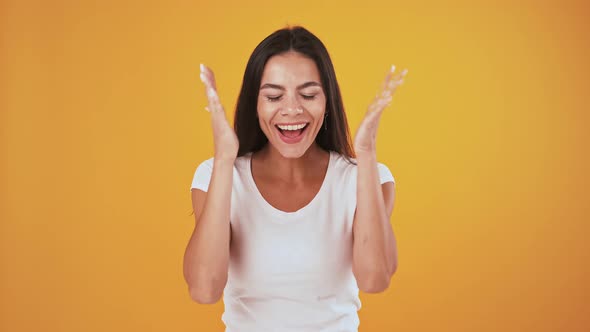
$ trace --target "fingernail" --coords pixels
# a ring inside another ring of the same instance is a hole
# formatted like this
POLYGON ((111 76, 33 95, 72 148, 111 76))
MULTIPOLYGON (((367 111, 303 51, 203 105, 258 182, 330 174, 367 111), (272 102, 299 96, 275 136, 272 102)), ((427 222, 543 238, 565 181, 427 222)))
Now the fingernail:
POLYGON ((201 72, 204 72, 205 71, 205 67, 201 62, 200 67, 201 72))
POLYGON ((205 109, 207 112, 211 112, 210 111, 208 107, 205 107, 205 109))
POLYGON ((206 81, 205 76, 203 73, 202 73, 200 73, 200 78, 203 83, 205 83, 205 79, 206 81))
POLYGON ((390 71, 393 72, 395 71, 395 65, 392 65, 390 71))
POLYGON ((404 69, 401 74, 404 75, 406 75, 408 71, 407 69, 404 69))

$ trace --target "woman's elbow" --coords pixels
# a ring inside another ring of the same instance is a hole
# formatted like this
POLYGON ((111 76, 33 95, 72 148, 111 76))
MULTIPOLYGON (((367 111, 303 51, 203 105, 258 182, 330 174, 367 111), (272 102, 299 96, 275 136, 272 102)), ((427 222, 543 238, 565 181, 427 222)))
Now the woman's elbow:
POLYGON ((222 293, 214 290, 210 288, 208 289, 204 289, 197 287, 189 287, 189 293, 192 300, 200 304, 212 304, 216 303, 220 300, 222 293))
POLYGON ((379 293, 384 291, 389 288, 390 283, 397 266, 393 266, 389 271, 373 271, 369 273, 366 273, 364 277, 357 277, 357 284, 360 290, 366 293, 379 293))
POLYGON ((204 276, 199 274, 199 278, 194 279, 188 283, 188 288, 191 299, 196 302, 202 304, 213 304, 219 301, 222 296, 227 280, 227 275, 217 277, 209 275, 204 276))
POLYGON ((194 270, 186 269, 184 274, 188 287, 188 291, 191 299, 196 302, 202 304, 213 304, 219 301, 223 294, 223 292, 227 282, 228 273, 214 273, 209 269, 202 268, 194 270))
POLYGON ((371 278, 367 280, 361 280, 357 281, 358 286, 361 291, 367 293, 379 293, 385 291, 389 287, 390 281, 387 277, 383 276, 379 278, 371 278))

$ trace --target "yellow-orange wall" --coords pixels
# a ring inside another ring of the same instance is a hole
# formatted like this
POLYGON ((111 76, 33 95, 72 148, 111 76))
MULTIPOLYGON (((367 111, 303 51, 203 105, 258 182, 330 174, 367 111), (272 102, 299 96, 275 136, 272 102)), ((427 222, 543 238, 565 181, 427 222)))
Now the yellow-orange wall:
POLYGON ((382 119, 378 140, 378 158, 390 167, 398 183, 392 223, 398 240, 399 268, 386 293, 362 296, 360 331, 586 331, 590 330, 589 157, 590 8, 584 1, 482 1, 255 1, 98 1, 10 1, 0 2, 0 331, 221 331, 222 304, 207 306, 191 302, 182 274, 182 256, 193 226, 189 188, 196 165, 213 154, 212 135, 198 68, 200 61, 214 68, 222 100, 231 115, 249 54, 264 37, 287 24, 302 24, 323 40, 333 59, 353 133, 391 63, 410 72, 382 119))

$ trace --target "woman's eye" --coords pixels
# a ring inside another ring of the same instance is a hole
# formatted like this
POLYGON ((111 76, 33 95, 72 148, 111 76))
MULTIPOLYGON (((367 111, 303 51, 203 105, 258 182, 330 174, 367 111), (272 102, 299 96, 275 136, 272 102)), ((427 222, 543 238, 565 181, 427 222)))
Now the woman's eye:
MULTIPOLYGON (((271 102, 276 102, 280 100, 282 96, 283 95, 278 95, 280 96, 266 96, 266 99, 271 102)), ((311 100, 315 99, 316 95, 315 94, 313 95, 300 95, 306 100, 311 100)))
POLYGON ((274 102, 278 101, 281 97, 282 96, 268 96, 266 97, 268 101, 274 102))

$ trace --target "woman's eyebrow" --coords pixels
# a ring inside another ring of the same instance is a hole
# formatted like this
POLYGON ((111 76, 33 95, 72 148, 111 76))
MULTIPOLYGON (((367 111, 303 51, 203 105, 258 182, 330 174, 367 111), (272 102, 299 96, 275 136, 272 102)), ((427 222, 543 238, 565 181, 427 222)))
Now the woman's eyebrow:
MULTIPOLYGON (((285 92, 286 88, 280 85, 270 83, 266 83, 261 86, 260 90, 267 89, 267 88, 283 90, 285 92)), ((310 81, 305 83, 298 86, 296 90, 300 90, 311 86, 320 86, 321 88, 321 84, 317 82, 314 81, 310 81)))

